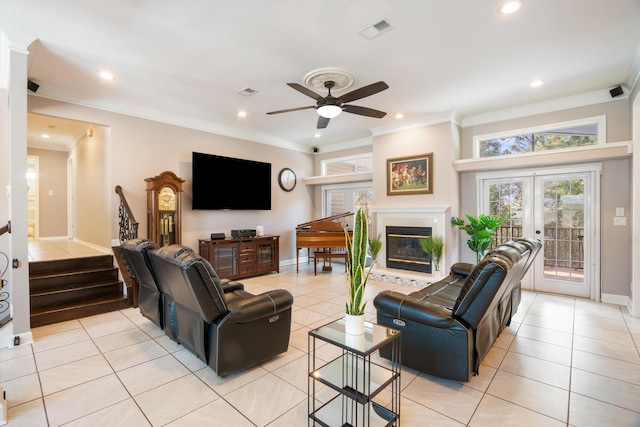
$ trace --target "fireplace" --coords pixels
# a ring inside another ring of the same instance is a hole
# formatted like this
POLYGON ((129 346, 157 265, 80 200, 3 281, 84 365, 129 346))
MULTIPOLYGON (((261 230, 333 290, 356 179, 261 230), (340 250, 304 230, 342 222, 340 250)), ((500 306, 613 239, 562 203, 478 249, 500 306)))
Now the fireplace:
POLYGON ((432 235, 432 227, 397 226, 386 226, 386 267, 425 273, 432 273, 431 258, 423 251, 419 241, 422 238, 426 238, 432 235))

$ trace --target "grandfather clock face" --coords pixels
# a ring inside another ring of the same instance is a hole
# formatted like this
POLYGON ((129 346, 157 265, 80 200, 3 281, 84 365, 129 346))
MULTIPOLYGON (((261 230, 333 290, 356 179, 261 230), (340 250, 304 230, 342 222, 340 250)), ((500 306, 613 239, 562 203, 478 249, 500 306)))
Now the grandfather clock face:
POLYGON ((159 210, 166 211, 172 211, 176 210, 176 195, 172 188, 168 187, 164 187, 160 189, 159 196, 159 210))

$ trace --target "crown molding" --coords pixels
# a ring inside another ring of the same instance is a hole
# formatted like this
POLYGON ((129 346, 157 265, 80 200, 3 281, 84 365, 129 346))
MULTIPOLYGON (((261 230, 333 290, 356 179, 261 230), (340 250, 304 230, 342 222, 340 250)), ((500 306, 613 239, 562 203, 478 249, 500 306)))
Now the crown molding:
MULTIPOLYGON (((534 115, 546 113, 612 101, 612 99, 608 89, 606 89, 547 101, 486 113, 465 117, 461 123, 461 127, 466 127, 531 116, 534 115)), ((628 91, 625 90, 624 95, 614 98, 617 100, 628 98, 628 91)))
POLYGON ((331 144, 321 146, 318 154, 323 153, 339 151, 354 148, 373 145, 373 139, 372 135, 367 137, 331 144))
POLYGON ((369 129, 374 137, 383 135, 412 129, 420 127, 449 122, 453 122, 456 115, 453 110, 450 110, 425 116, 395 124, 378 126, 369 129))
POLYGON ((626 79, 625 84, 628 89, 629 93, 633 93, 634 90, 640 79, 640 46, 639 46, 633 61, 626 79))

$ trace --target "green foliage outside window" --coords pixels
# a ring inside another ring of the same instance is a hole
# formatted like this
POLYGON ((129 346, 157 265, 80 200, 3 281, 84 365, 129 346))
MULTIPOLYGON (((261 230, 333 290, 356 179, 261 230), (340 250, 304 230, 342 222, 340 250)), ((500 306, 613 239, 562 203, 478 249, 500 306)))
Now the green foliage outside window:
POLYGON ((560 132, 541 132, 498 138, 493 138, 480 141, 479 152, 479 157, 488 157, 526 153, 545 151, 588 146, 598 144, 597 135, 579 135, 568 132, 564 133, 560 132))

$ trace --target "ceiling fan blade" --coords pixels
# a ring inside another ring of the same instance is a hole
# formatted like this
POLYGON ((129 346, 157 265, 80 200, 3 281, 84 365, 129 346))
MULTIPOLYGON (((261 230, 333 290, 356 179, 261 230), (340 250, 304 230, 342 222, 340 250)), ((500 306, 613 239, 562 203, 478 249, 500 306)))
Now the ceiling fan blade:
POLYGON ((316 100, 322 99, 322 96, 303 86, 299 84, 295 83, 287 83, 287 85, 296 90, 316 100))
POLYGON ((300 107, 282 110, 268 112, 265 114, 276 114, 289 112, 302 110, 316 108, 315 106, 308 106, 304 107, 300 107))
POLYGON ((346 94, 339 97, 344 104, 350 102, 367 97, 387 89, 389 87, 384 81, 379 81, 379 82, 368 85, 350 92, 346 94))
POLYGON ((317 129, 322 129, 326 128, 330 120, 329 118, 324 118, 326 117, 319 116, 317 124, 317 129))
POLYGON ((371 117, 378 118, 382 118, 387 114, 384 112, 370 108, 352 105, 343 105, 343 111, 351 113, 371 117))

